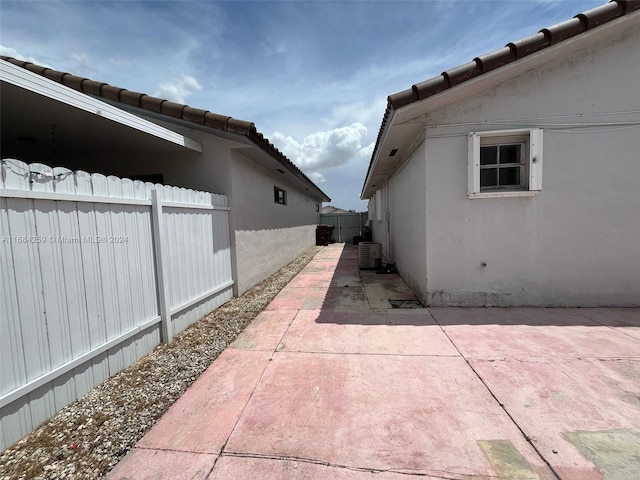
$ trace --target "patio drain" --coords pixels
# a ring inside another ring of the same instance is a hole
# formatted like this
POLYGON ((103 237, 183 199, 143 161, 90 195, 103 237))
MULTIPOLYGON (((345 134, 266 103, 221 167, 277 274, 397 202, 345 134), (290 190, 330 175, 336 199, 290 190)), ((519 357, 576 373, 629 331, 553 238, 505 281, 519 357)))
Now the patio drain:
POLYGON ((404 299, 396 300, 391 300, 390 298, 389 302, 393 308, 404 309, 419 309, 424 307, 418 300, 402 300, 404 299))

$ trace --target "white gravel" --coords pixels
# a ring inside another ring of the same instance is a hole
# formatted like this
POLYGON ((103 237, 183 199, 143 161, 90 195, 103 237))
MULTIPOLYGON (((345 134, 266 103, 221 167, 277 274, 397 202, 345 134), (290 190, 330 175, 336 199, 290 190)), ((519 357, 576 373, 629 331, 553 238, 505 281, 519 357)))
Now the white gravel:
POLYGON ((175 337, 171 344, 161 344, 152 352, 131 366, 110 378, 78 400, 63 409, 33 432, 4 451, 0 455, 0 480, 53 479, 93 479, 103 477, 114 467, 211 363, 266 306, 277 293, 309 262, 322 247, 314 247, 241 296, 233 299, 201 319, 175 337))

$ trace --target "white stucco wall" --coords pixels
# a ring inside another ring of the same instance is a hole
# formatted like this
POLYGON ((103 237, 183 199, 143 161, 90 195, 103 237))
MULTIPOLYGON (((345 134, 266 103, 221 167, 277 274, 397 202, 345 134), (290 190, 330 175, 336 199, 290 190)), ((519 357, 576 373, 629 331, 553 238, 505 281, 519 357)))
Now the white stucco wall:
MULTIPOLYGON (((427 260, 426 233, 426 214, 425 210, 426 200, 425 183, 426 177, 425 147, 423 143, 414 154, 414 159, 404 164, 388 182, 387 187, 389 199, 389 220, 392 226, 388 238, 389 246, 385 249, 391 251, 390 256, 407 284, 418 294, 426 290, 427 280, 426 264, 427 260)), ((421 295, 421 301, 427 300, 421 295)))
POLYGON ((640 76, 640 29, 619 32, 563 59, 502 83, 488 90, 428 114, 428 124, 440 127, 427 127, 424 157, 427 165, 426 200, 427 275, 429 282, 421 287, 430 305, 640 305, 640 127, 640 98, 637 81, 640 76), (544 136, 542 191, 533 198, 467 199, 467 135, 469 131, 502 130, 511 128, 542 128, 544 136))
POLYGON ((96 154, 88 158, 68 159, 65 165, 69 168, 97 172, 101 171, 120 176, 163 173, 165 184, 185 187, 227 195, 231 209, 230 214, 230 229, 235 287, 234 292, 239 295, 282 267, 315 244, 315 230, 319 217, 316 211, 316 203, 321 207, 322 198, 315 198, 295 180, 290 172, 283 174, 276 171, 276 164, 274 160, 272 171, 247 158, 242 153, 248 146, 196 131, 188 133, 190 137, 202 143, 203 154, 173 147, 161 152, 128 152, 118 156, 96 154), (277 186, 287 191, 287 206, 274 203, 273 186, 277 186))
POLYGON ((243 156, 240 150, 232 152, 232 189, 233 193, 232 214, 233 229, 235 233, 236 256, 235 261, 238 276, 237 289, 240 294, 279 269, 313 246, 315 242, 315 231, 319 216, 315 205, 321 206, 321 198, 315 198, 291 181, 291 173, 282 174, 259 165, 243 156), (286 191, 287 205, 282 205, 274 202, 274 185, 286 191))

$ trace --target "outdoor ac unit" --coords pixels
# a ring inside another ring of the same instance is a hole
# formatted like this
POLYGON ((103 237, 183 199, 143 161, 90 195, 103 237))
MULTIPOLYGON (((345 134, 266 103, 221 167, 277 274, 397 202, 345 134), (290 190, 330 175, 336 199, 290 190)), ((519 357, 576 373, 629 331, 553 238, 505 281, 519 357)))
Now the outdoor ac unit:
POLYGON ((370 242, 359 242, 359 268, 378 268, 381 266, 382 252, 382 247, 380 243, 370 242))

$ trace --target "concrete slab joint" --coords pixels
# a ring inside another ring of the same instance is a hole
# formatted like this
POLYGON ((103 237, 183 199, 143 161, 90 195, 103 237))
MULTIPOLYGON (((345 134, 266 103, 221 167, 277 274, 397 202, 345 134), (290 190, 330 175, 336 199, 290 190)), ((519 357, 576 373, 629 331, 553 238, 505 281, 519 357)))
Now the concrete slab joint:
POLYGON ((342 243, 324 247, 167 413, 114 470, 110 478, 286 479, 389 480, 411 479, 486 480, 636 480, 640 466, 640 309, 433 308, 393 309, 390 300, 413 301, 418 300, 397 275, 380 275, 358 269, 357 249, 342 243))

